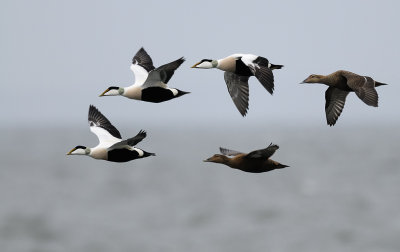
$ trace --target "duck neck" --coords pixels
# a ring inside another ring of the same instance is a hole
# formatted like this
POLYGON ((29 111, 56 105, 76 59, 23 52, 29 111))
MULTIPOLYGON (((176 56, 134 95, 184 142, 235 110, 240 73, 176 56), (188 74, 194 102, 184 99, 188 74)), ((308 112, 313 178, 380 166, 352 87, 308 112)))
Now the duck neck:
POLYGON ((232 168, 236 168, 235 169, 237 168, 234 163, 232 158, 231 158, 224 156, 222 159, 222 163, 232 168))
POLYGON ((322 83, 329 86, 334 86, 335 84, 335 80, 334 80, 328 75, 324 76, 326 75, 321 75, 320 78, 320 83, 322 83))

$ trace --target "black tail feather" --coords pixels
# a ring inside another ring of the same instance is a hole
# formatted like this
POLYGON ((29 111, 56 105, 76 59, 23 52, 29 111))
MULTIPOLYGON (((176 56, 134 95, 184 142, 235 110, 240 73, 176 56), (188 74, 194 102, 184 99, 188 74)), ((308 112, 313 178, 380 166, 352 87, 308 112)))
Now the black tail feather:
POLYGON ((272 70, 275 69, 280 69, 285 66, 281 65, 277 65, 271 64, 269 68, 272 70))
POLYGON ((375 87, 384 85, 388 85, 388 84, 375 81, 375 87))
POLYGON ((277 169, 281 169, 286 167, 290 167, 290 166, 282 164, 279 163, 276 167, 277 169))

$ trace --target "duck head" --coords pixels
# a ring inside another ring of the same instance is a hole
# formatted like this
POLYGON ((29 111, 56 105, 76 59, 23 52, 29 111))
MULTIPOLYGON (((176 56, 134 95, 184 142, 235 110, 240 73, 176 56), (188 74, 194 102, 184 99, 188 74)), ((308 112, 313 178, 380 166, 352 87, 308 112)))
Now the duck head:
POLYGON ((219 163, 226 164, 228 160, 226 159, 229 159, 225 156, 220 154, 216 154, 211 157, 205 160, 202 161, 206 162, 210 162, 219 163))
POLYGON ((99 97, 106 96, 113 96, 122 95, 124 92, 124 88, 114 86, 110 86, 110 87, 106 89, 103 93, 99 95, 99 97))
POLYGON ((191 68, 195 68, 208 69, 217 67, 218 63, 218 61, 216 60, 206 59, 204 59, 199 62, 193 65, 191 68))
POLYGON ((323 75, 319 75, 313 74, 308 77, 302 82, 299 84, 312 83, 321 83, 321 81, 324 76, 323 75))
POLYGON ((88 147, 78 145, 78 146, 75 147, 66 154, 69 155, 89 155, 90 151, 90 148, 86 148, 88 147))

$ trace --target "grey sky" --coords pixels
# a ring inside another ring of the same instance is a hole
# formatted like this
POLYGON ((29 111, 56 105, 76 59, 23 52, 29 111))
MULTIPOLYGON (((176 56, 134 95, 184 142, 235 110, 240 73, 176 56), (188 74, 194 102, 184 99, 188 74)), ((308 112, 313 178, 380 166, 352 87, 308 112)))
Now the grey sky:
POLYGON ((213 122, 249 125, 256 123, 280 125, 301 124, 327 127, 324 112, 324 94, 326 87, 321 85, 307 86, 298 84, 311 73, 327 74, 339 69, 344 69, 372 77, 390 85, 378 88, 380 108, 368 107, 353 94, 348 97, 347 103, 337 125, 351 125, 360 123, 385 124, 400 123, 398 97, 400 90, 398 83, 398 66, 400 38, 398 33, 400 21, 398 1, 208 1, 26 1, 2 0, 0 4, 0 50, 2 125, 85 125, 89 104, 94 104, 116 125, 159 123, 166 125, 197 123, 207 125, 213 122), (246 118, 242 118, 229 97, 221 71, 190 69, 191 65, 203 58, 221 58, 234 53, 251 53, 267 57, 272 63, 286 65, 283 69, 275 71, 275 92, 273 96, 269 95, 254 77, 250 81, 250 108, 246 118), (129 86, 135 80, 129 68, 133 56, 142 45, 158 66, 184 56, 187 60, 176 72, 169 85, 193 93, 159 105, 131 100, 121 97, 97 97, 109 85, 129 86))

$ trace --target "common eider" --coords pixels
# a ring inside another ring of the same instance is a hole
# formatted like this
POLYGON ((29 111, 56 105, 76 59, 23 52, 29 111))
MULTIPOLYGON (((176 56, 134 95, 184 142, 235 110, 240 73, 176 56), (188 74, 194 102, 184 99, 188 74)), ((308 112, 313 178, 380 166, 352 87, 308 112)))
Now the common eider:
POLYGON ((267 91, 271 94, 273 94, 274 88, 274 76, 272 72, 273 69, 281 69, 284 65, 275 65, 270 63, 267 58, 250 54, 234 54, 225 58, 217 60, 208 59, 204 59, 192 66, 192 68, 198 68, 205 69, 216 68, 225 71, 224 78, 230 95, 235 105, 243 117, 245 116, 248 110, 249 91, 248 80, 250 76, 255 76, 267 91))
POLYGON ((123 87, 111 86, 104 91, 100 96, 123 96, 132 99, 149 102, 158 103, 173 99, 189 93, 175 88, 169 88, 167 84, 173 75, 175 71, 185 60, 183 57, 174 61, 156 68, 154 66, 151 58, 142 47, 133 58, 131 67, 130 68, 133 72, 135 76, 135 83, 128 87, 123 87))
POLYGON ((271 171, 277 169, 281 169, 289 166, 280 163, 269 158, 275 153, 279 146, 271 143, 267 148, 253 151, 249 153, 244 153, 237 151, 231 150, 224 148, 220 148, 220 152, 224 155, 216 154, 209 158, 203 161, 208 162, 220 163, 228 166, 232 168, 251 173, 259 173, 271 171), (231 158, 227 157, 229 156, 234 156, 231 158))
POLYGON ((344 70, 340 70, 328 75, 320 75, 312 74, 301 83, 321 83, 329 86, 325 93, 325 108, 327 123, 330 126, 334 126, 336 122, 341 114, 346 100, 347 95, 351 92, 355 92, 358 97, 366 104, 374 107, 378 107, 378 95, 375 87, 388 84, 378 82, 367 76, 363 76, 344 70))
POLYGON ((115 162, 123 162, 155 155, 156 154, 147 152, 134 146, 146 137, 146 132, 142 130, 134 137, 122 140, 120 133, 102 113, 94 106, 90 104, 88 118, 90 129, 99 139, 99 143, 96 147, 90 148, 79 145, 75 147, 66 154, 69 155, 86 155, 93 158, 115 162))

